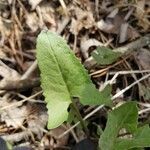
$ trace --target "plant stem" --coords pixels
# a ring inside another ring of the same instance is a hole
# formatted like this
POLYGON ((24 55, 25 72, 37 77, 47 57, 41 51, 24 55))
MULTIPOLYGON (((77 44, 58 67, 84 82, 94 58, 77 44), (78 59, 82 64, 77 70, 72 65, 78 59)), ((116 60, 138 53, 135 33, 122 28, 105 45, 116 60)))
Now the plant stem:
POLYGON ((79 121, 80 121, 83 128, 86 134, 88 135, 89 133, 88 129, 79 111, 75 102, 73 101, 75 100, 72 100, 71 109, 72 107, 73 111, 76 115, 79 121))

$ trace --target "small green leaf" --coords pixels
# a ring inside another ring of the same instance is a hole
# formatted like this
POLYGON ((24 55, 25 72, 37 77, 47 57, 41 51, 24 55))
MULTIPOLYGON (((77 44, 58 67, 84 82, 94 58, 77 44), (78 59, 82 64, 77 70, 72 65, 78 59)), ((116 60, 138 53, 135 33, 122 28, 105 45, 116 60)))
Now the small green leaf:
POLYGON ((150 147, 150 130, 149 125, 145 125, 145 126, 138 128, 137 132, 134 133, 133 138, 129 139, 118 139, 116 142, 115 146, 115 150, 125 150, 133 148, 146 147, 150 147))
POLYGON ((135 102, 130 102, 126 103, 117 108, 108 114, 108 119, 105 130, 104 131, 100 138, 99 145, 99 146, 101 149, 102 150, 115 150, 115 146, 117 137, 119 132, 122 128, 126 128, 129 131, 133 133, 133 132, 137 130, 137 124, 138 112, 137 107, 135 102))
POLYGON ((97 51, 92 52, 92 55, 94 59, 95 59, 98 64, 103 65, 107 65, 111 64, 117 60, 121 55, 121 53, 117 52, 115 52, 112 50, 108 48, 104 47, 99 47, 95 50, 97 51))
POLYGON ((111 104, 110 96, 110 92, 104 91, 100 93, 95 87, 89 77, 86 71, 82 65, 77 59, 66 43, 66 41, 62 38, 56 34, 49 31, 42 31, 39 35, 37 41, 37 57, 38 63, 41 73, 41 82, 43 90, 43 93, 45 97, 45 101, 47 102, 48 114, 49 115, 48 126, 49 129, 58 127, 60 125, 65 121, 67 121, 68 117, 68 113, 67 109, 72 102, 73 97, 78 97, 82 104, 88 105, 111 104))

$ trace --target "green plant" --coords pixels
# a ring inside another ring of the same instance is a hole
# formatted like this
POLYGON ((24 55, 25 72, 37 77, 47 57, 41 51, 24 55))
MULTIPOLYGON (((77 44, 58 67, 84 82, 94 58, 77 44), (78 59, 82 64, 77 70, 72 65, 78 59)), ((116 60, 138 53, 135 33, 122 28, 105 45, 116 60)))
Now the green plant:
POLYGON ((114 63, 121 55, 121 53, 112 51, 112 50, 106 47, 98 47, 94 52, 93 50, 92 55, 94 59, 95 59, 98 64, 103 65, 108 65, 114 63))
POLYGON ((98 91, 93 84, 88 75, 87 72, 79 61, 75 56, 66 43, 64 39, 53 33, 49 31, 42 31, 38 37, 37 42, 37 57, 38 63, 41 73, 41 82, 45 99, 47 103, 48 113, 49 117, 48 124, 49 129, 55 128, 62 124, 62 123, 68 119, 68 108, 70 105, 81 122, 81 117, 79 112, 73 99, 75 97, 79 98, 79 101, 84 105, 97 105, 104 104, 108 105, 111 104, 110 95, 110 88, 101 92, 98 91))
MULTIPOLYGON (((79 61, 75 56, 66 43, 65 40, 56 34, 49 31, 42 31, 39 35, 37 41, 37 57, 38 63, 41 73, 41 84, 47 105, 49 118, 48 121, 48 129, 56 128, 64 122, 68 120, 69 113, 74 113, 80 121, 86 132, 87 128, 83 120, 75 102, 73 98, 78 98, 80 102, 84 105, 100 105, 102 104, 110 106, 111 102, 110 94, 112 89, 108 85, 101 93, 96 89, 89 77, 87 72, 79 61), (67 111, 70 106, 71 111, 67 111)), ((108 114, 108 119, 106 127, 100 138, 99 143, 99 148, 102 150, 124 150, 134 148, 142 147, 146 147, 150 146, 150 129, 147 125, 139 128, 137 127, 138 123, 138 114, 137 107, 135 102, 128 102, 115 109, 108 114), (126 129, 126 131, 132 135, 132 138, 122 139, 118 137, 119 131, 122 129, 126 129)), ((107 64, 117 60, 113 53, 111 53, 109 49, 107 52, 107 58, 110 53, 111 60, 108 63, 105 56, 105 62, 102 64, 107 64)), ((98 54, 100 56, 100 50, 98 54)))
POLYGON ((138 128, 138 110, 136 104, 136 102, 128 102, 113 110, 113 111, 108 114, 108 118, 106 127, 99 141, 99 147, 103 150, 125 150, 133 148, 144 147, 150 147, 150 129, 148 125, 143 126, 138 128), (121 129, 126 129, 127 133, 129 133, 131 134, 126 137, 129 137, 124 139, 118 137, 118 134, 121 129))

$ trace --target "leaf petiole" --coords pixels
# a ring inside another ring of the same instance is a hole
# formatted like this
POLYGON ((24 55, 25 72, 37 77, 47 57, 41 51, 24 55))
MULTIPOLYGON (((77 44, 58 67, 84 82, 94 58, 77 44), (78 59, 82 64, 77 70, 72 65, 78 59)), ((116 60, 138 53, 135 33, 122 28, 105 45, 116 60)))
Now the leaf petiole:
POLYGON ((72 98, 72 102, 70 106, 77 117, 79 121, 80 121, 83 128, 87 136, 89 135, 89 131, 85 123, 85 122, 82 117, 76 104, 74 100, 72 98))

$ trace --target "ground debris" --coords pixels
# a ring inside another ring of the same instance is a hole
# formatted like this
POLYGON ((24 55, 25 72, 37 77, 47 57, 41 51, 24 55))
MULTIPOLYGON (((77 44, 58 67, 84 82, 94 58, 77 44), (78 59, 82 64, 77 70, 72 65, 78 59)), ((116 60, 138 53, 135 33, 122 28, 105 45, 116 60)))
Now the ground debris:
MULTIPOLYGON (((149 17, 150 9, 150 2, 147 0, 129 1, 123 0, 103 0, 99 1, 83 0, 76 0, 74 1, 66 0, 8 0, 8 1, 0 0, 0 135, 7 141, 11 141, 14 147, 20 146, 25 146, 24 143, 28 143, 27 147, 37 150, 54 149, 70 149, 79 141, 84 138, 77 132, 81 130, 80 127, 74 130, 70 129, 72 125, 68 126, 64 125, 49 131, 47 128, 47 109, 43 100, 39 77, 40 73, 37 66, 36 55, 36 40, 37 36, 42 29, 47 29, 56 32, 66 39, 71 48, 75 54, 91 75, 93 83, 99 88, 108 83, 113 83, 112 88, 112 94, 118 93, 131 84, 131 82, 135 82, 147 74, 150 69, 150 53, 149 49, 150 41, 150 35, 148 34, 150 27, 149 17), (108 65, 98 65, 91 55, 94 50, 98 47, 105 47, 122 54, 116 61, 108 65), (128 74, 121 74, 125 71, 131 72, 128 74), (64 134, 69 130, 71 130, 71 134, 64 134), (115 71, 117 74, 110 74, 115 71), (134 71, 138 71, 138 76, 134 71), (63 138, 59 139, 60 134, 63 138)), ((140 103, 148 104, 150 97, 150 79, 148 78, 121 95, 119 102, 115 101, 115 105, 132 99, 136 100, 140 103)), ((149 110, 139 107, 141 115, 140 120, 147 120, 149 114, 149 110)), ((87 121, 87 124, 91 124, 93 118, 97 117, 103 127, 105 126, 106 115, 102 121, 96 114, 87 121)), ((97 134, 92 124, 90 138, 96 138, 97 134)), ((84 139, 75 146, 76 149, 84 144, 84 139)), ((84 111, 88 106, 80 110, 84 117, 84 111)), ((106 107, 104 110, 108 111, 106 107)), ((89 109, 95 109, 93 107, 89 109)))

